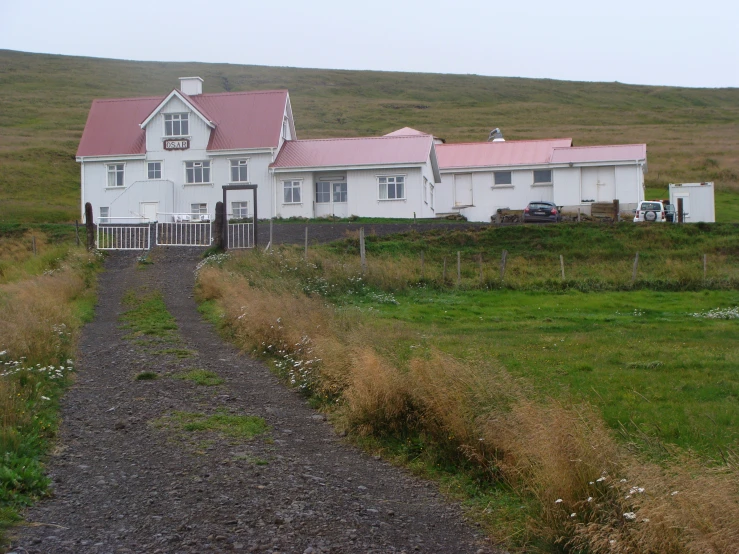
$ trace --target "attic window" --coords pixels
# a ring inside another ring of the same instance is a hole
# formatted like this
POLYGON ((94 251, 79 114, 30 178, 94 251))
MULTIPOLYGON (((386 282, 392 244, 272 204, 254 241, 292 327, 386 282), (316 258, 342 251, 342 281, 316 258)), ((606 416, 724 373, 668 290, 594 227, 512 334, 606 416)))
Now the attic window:
POLYGON ((189 122, 187 113, 175 113, 173 114, 164 114, 165 130, 165 136, 169 137, 184 136, 189 136, 189 122))

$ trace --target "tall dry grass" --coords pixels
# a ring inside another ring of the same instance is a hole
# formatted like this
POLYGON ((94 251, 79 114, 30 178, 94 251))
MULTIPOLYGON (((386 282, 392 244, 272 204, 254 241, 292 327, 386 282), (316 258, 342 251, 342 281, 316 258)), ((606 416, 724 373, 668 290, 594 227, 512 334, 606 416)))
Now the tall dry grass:
POLYGON ((398 340, 398 329, 372 325, 369 316, 328 305, 319 295, 305 295, 296 276, 300 271, 296 262, 285 265, 291 270, 279 280, 255 280, 261 264, 275 261, 254 257, 248 278, 238 272, 210 267, 199 275, 199 293, 201 300, 218 300, 225 313, 224 323, 244 349, 289 360, 288 379, 333 402, 334 421, 349 432, 361 435, 397 436, 407 433, 421 433, 447 455, 473 463, 492 479, 502 481, 537 502, 539 514, 529 522, 529 535, 545 539, 551 548, 569 552, 618 553, 734 553, 739 542, 739 483, 735 466, 726 463, 721 470, 708 468, 688 456, 662 466, 645 461, 615 440, 596 410, 587 405, 570 405, 552 400, 534 400, 526 384, 511 377, 504 369, 484 359, 464 363, 432 348, 421 351, 406 363, 386 355, 388 345, 398 340))

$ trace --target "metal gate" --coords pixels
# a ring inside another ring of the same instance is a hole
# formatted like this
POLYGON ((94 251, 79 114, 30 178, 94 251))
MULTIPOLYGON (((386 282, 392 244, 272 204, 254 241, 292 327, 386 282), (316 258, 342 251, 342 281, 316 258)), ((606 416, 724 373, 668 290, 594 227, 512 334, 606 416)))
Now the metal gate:
POLYGON ((151 228, 149 224, 116 224, 102 223, 97 226, 97 235, 96 239, 97 248, 101 250, 148 250, 151 246, 151 228))
POLYGON ((252 248, 255 246, 254 241, 254 223, 228 223, 227 228, 227 249, 237 249, 252 248))
POLYGON ((184 221, 180 222, 158 222, 156 225, 156 245, 182 246, 210 246, 213 237, 211 221, 204 222, 196 221, 184 221))

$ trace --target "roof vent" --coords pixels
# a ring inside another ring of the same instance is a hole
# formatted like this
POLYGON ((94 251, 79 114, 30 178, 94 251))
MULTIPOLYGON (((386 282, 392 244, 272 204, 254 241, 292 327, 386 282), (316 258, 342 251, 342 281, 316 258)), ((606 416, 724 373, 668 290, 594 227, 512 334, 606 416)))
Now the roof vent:
POLYGON ((489 135, 488 142, 504 142, 505 140, 501 131, 499 128, 496 128, 491 131, 489 135))
POLYGON ((195 76, 196 77, 183 77, 179 78, 180 82, 180 90, 185 94, 191 96, 198 95, 202 94, 202 89, 203 79, 199 77, 195 76))

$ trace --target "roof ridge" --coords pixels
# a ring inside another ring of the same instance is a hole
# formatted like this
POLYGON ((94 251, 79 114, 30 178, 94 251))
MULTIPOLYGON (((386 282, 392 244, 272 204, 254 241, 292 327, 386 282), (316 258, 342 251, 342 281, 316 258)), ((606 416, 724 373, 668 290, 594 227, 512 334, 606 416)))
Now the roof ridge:
POLYGON ((269 90, 245 91, 235 91, 215 93, 204 93, 197 95, 190 95, 190 97, 217 96, 247 95, 250 94, 264 94, 285 93, 289 93, 288 89, 267 89, 269 90))
POLYGON ((120 98, 99 98, 93 99, 93 102, 113 102, 132 101, 155 100, 162 100, 168 95, 162 95, 160 96, 134 97, 120 98))
MULTIPOLYGON (((626 144, 599 145, 583 145, 579 146, 565 147, 566 149, 571 150, 575 149, 596 148, 608 148, 630 146, 647 146, 647 143, 628 143, 626 144)), ((563 147, 555 147, 555 149, 563 149, 563 147)))
POLYGON ((489 141, 462 142, 458 143, 447 143, 436 146, 450 146, 467 145, 498 144, 506 144, 526 142, 546 142, 563 141, 567 140, 572 141, 573 139, 569 137, 562 138, 536 139, 507 140, 495 142, 489 141))
POLYGON ((285 141, 289 143, 322 142, 335 141, 362 140, 379 140, 386 139, 384 140, 401 139, 417 139, 432 138, 432 135, 398 135, 394 136, 387 136, 353 137, 339 137, 315 139, 302 139, 285 141))

